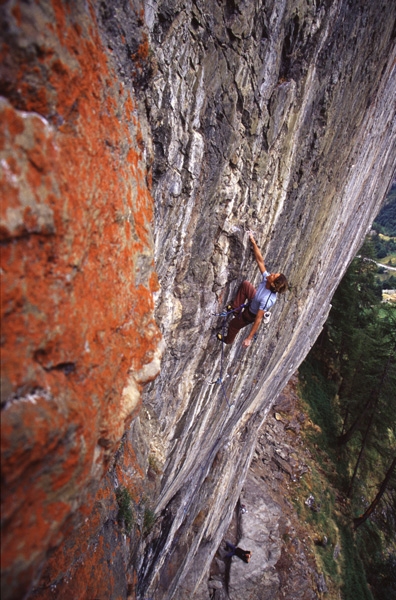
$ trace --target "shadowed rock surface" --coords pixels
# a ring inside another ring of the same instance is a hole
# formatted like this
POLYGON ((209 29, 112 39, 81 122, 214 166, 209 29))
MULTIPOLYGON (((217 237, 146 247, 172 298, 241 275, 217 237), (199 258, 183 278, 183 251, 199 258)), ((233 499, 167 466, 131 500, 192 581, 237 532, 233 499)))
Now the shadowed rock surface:
MULTIPOLYGON (((4 597, 182 599, 209 592, 207 581, 212 560, 230 524, 255 449, 258 432, 276 398, 313 344, 327 315, 331 297, 379 207, 395 170, 395 6, 390 2, 305 1, 185 2, 41 2, 7 2, 3 4, 2 51, 2 184, 8 188, 1 221, 4 256, 2 370, 5 485, 4 597), (217 315, 245 277, 257 283, 257 273, 246 231, 253 229, 269 269, 284 272, 292 285, 287 295, 278 299, 270 322, 247 351, 241 347, 242 335, 222 353, 214 334, 222 323, 217 315), (115 490, 128 492, 132 524, 126 527, 127 509, 122 512, 115 490)), ((249 478, 249 495, 258 494, 249 478)))

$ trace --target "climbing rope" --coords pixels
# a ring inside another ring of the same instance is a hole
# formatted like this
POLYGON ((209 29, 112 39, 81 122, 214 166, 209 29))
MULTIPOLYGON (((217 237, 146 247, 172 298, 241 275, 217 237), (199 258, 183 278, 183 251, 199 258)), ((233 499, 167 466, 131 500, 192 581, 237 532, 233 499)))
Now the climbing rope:
MULTIPOLYGON (((231 408, 231 405, 226 392, 223 379, 224 361, 224 344, 221 340, 221 347, 220 374, 216 382, 220 385, 223 394, 226 400, 228 407, 231 408)), ((229 316, 234 313, 242 310, 250 304, 248 303, 244 303, 238 307, 230 310, 225 310, 215 316, 219 316, 223 317, 222 326, 222 337, 224 340, 228 319, 229 316)))

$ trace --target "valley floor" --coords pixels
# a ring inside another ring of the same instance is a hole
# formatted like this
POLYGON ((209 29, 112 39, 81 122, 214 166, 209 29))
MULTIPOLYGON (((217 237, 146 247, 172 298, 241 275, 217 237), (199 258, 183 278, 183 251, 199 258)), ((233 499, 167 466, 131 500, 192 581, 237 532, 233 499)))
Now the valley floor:
POLYGON ((297 391, 299 378, 295 375, 281 394, 263 426, 246 482, 227 534, 213 561, 209 581, 205 582, 195 598, 217 600, 239 600, 242 596, 246 600, 313 600, 323 598, 330 600, 341 600, 342 564, 345 559, 342 550, 341 536, 334 519, 329 517, 328 511, 339 512, 343 501, 330 486, 324 473, 316 462, 307 446, 306 437, 317 427, 309 418, 297 391), (248 565, 236 557, 227 557, 226 540, 252 552, 251 560, 248 565))

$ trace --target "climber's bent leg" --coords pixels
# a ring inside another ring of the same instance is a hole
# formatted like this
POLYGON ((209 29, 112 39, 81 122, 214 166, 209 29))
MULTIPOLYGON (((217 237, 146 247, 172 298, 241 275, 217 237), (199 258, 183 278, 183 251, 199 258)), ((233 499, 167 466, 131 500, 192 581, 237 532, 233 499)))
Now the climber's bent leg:
POLYGON ((249 281, 245 280, 241 284, 238 289, 236 296, 232 303, 234 309, 244 304, 245 300, 252 300, 256 293, 256 289, 249 281))
POLYGON ((225 336, 223 341, 227 344, 231 344, 234 340, 238 332, 243 328, 249 325, 254 322, 255 316, 246 308, 243 312, 234 317, 229 323, 227 335, 225 336))
MULTIPOLYGON (((242 312, 236 311, 234 318, 230 321, 227 335, 221 340, 227 344, 231 344, 240 330, 250 324, 255 320, 255 315, 254 317, 246 307, 242 312)), ((240 284, 235 298, 232 303, 232 308, 237 308, 241 306, 245 303, 245 300, 252 300, 256 293, 256 289, 254 287, 249 281, 245 280, 240 284)))

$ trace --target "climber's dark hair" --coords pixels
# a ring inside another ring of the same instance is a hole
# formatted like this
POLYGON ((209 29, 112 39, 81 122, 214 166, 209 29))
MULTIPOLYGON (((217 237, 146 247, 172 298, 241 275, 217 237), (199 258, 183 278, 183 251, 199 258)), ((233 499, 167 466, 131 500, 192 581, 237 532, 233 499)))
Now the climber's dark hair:
POLYGON ((274 281, 271 286, 271 291, 278 293, 283 293, 287 291, 288 287, 288 282, 285 276, 281 273, 274 281))

